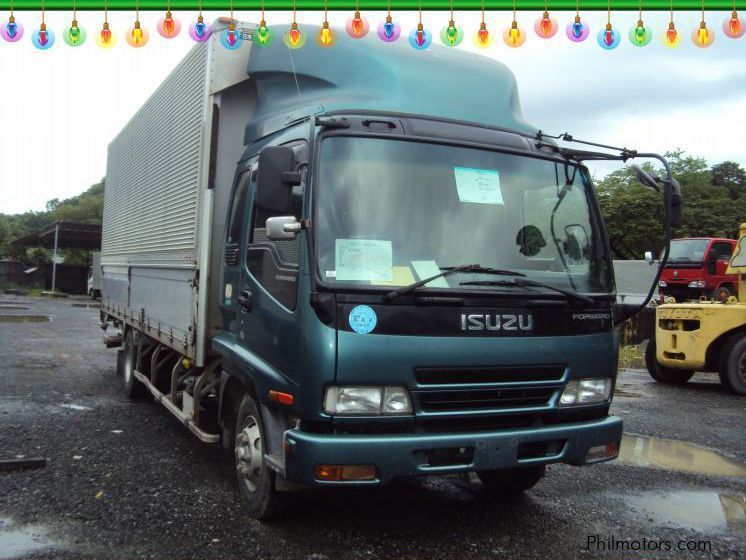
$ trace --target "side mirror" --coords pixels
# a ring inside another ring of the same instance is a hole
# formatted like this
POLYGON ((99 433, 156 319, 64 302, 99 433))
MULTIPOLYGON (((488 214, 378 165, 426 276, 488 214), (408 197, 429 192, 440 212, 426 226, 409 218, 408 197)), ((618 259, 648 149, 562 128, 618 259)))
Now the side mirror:
POLYGON ((659 186, 658 182, 659 178, 653 173, 648 172, 641 167, 635 164, 630 165, 630 166, 638 182, 644 186, 659 192, 659 186))
POLYGON ((291 209, 292 195, 292 186, 300 184, 300 173, 295 171, 295 156, 292 148, 281 146, 271 146, 263 149, 259 155, 258 166, 258 175, 255 199, 258 207, 271 213, 280 213, 287 212, 291 209))
POLYGON ((646 251, 644 255, 644 259, 647 264, 650 265, 654 264, 654 257, 652 251, 646 251))
POLYGON ((274 241, 285 240, 291 240, 295 239, 302 228, 301 223, 293 216, 281 216, 277 217, 271 217, 266 220, 266 234, 269 239, 274 241))

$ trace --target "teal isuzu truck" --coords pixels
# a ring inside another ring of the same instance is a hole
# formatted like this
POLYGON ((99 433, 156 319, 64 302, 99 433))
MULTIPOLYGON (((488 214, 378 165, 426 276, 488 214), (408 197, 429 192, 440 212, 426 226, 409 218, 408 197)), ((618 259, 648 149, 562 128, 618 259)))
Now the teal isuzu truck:
MULTIPOLYGON (((249 512, 258 519, 275 513, 285 493, 299 486, 378 485, 402 477, 476 471, 485 488, 497 494, 527 490, 541 479, 549 463, 588 465, 617 457, 623 420, 608 414, 618 367, 614 324, 634 310, 616 306, 609 243, 585 161, 595 159, 625 160, 644 155, 628 150, 567 148, 571 136, 558 143, 522 120, 514 75, 500 62, 458 50, 434 47, 424 52, 370 38, 355 41, 341 33, 334 49, 323 49, 311 41, 301 50, 288 50, 281 42, 262 48, 251 44, 255 25, 238 24, 245 44, 230 52, 216 40, 227 21, 218 21, 212 41, 194 47, 109 146, 104 209, 102 319, 108 346, 119 347, 118 370, 128 397, 151 395, 205 443, 221 444, 234 455, 239 487, 249 512)), ((663 191, 669 211, 679 202, 669 173, 664 180, 636 168, 643 181, 663 191)))

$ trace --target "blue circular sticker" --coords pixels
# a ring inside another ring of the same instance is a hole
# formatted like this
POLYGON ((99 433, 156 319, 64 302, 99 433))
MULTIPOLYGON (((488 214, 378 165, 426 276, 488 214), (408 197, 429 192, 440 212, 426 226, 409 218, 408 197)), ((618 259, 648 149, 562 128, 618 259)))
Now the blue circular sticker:
POLYGON ((362 334, 367 334, 374 330, 377 323, 377 317, 375 311, 370 307, 366 305, 358 305, 352 309, 349 315, 349 323, 352 330, 357 333, 362 334))

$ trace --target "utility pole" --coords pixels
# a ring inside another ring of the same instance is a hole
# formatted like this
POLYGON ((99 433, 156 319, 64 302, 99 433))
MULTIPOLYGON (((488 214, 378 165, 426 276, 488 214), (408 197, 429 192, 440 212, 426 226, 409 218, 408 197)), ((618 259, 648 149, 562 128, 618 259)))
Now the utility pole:
POLYGON ((56 270, 58 254, 58 247, 59 225, 59 221, 55 225, 54 251, 52 259, 53 263, 52 278, 52 293, 54 294, 56 290, 56 270))

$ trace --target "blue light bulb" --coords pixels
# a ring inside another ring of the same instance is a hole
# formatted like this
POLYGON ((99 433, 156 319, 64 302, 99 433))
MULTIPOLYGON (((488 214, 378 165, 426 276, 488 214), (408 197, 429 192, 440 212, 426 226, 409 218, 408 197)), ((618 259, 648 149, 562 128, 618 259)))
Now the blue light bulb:
POLYGON ((384 23, 384 32, 387 38, 391 38, 393 36, 395 29, 395 27, 393 22, 388 21, 384 23))

